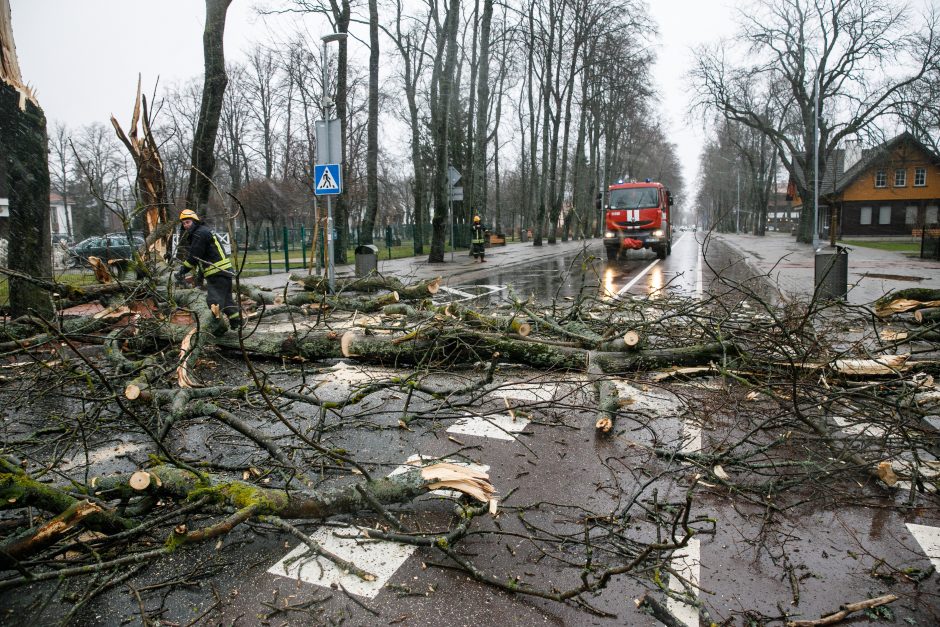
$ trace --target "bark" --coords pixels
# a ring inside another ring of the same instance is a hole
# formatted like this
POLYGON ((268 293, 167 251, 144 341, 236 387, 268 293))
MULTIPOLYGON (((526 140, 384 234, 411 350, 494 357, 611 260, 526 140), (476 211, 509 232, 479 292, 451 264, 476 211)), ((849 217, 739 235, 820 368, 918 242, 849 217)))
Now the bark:
POLYGON ((366 165, 366 177, 367 191, 366 206, 360 231, 359 244, 371 244, 378 210, 378 124, 379 102, 379 62, 380 56, 378 30, 379 15, 378 15, 377 0, 368 0, 369 12, 370 55, 369 60, 369 82, 366 165))
MULTIPOLYGON (((49 197, 50 185, 45 115, 31 91, 22 81, 15 49, 9 3, 5 0, 0 5, 0 196, 9 199, 9 233, 8 262, 13 270, 32 277, 51 276, 51 240, 49 216, 49 197)), ((10 313, 15 317, 32 313, 50 320, 53 314, 53 306, 48 294, 28 281, 16 277, 9 280, 10 313)))
POLYGON ((434 144, 434 161, 433 182, 434 216, 432 222, 432 238, 429 262, 444 262, 444 257, 449 209, 448 179, 447 174, 450 156, 449 149, 449 134, 452 123, 451 116, 452 99, 454 98, 455 71, 457 62, 457 36, 460 4, 459 0, 450 0, 448 4, 443 28, 438 39, 438 48, 432 77, 431 128, 434 144))
POLYGON ((208 198, 215 167, 215 147, 225 90, 228 81, 225 69, 224 50, 224 33, 226 14, 232 0, 205 0, 206 16, 203 40, 204 62, 204 83, 197 129, 193 141, 190 176, 186 196, 186 206, 200 213, 208 202, 208 198))

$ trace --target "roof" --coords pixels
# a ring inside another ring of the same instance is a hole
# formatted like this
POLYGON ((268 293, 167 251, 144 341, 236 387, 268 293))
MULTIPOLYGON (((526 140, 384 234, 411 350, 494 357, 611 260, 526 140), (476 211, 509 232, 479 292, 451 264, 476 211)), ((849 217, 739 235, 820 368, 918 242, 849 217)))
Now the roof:
MULTIPOLYGON (((824 196, 841 193, 853 183, 862 175, 878 165, 879 161, 887 159, 899 146, 907 142, 928 156, 935 164, 940 165, 940 156, 920 141, 910 131, 906 131, 873 148, 863 149, 859 160, 845 170, 845 160, 846 150, 841 148, 834 150, 825 166, 825 170, 821 179, 819 189, 820 196, 824 196)), ((796 162, 794 162, 795 173, 799 181, 805 184, 803 173, 796 162)))

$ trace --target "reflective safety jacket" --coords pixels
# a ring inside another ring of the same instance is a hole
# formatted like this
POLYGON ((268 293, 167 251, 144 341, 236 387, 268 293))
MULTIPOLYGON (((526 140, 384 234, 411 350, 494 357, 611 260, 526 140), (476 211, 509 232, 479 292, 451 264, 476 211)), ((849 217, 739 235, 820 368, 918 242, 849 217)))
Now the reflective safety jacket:
POLYGON ((471 242, 475 244, 483 244, 485 235, 485 228, 481 225, 473 225, 472 230, 472 238, 471 242))
POLYGON ((216 235, 206 226, 198 221, 190 230, 190 241, 187 259, 183 263, 184 268, 191 271, 200 268, 204 277, 208 277, 220 272, 226 272, 232 274, 232 261, 225 253, 216 235))

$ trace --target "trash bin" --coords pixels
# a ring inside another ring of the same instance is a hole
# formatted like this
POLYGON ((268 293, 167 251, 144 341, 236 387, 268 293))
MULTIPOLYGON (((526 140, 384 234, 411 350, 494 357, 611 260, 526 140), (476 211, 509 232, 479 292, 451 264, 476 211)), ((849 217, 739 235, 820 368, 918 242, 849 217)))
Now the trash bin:
POLYGON ((520 232, 520 241, 523 242, 527 242, 528 240, 528 231, 524 229, 523 228, 520 232))
POLYGON ((845 300, 847 293, 848 259, 848 248, 843 246, 828 246, 815 251, 815 284, 816 296, 823 300, 845 300))
POLYGON ((370 244, 364 244, 356 247, 354 252, 355 254, 355 275, 358 277, 364 277, 377 271, 377 259, 378 247, 370 244))

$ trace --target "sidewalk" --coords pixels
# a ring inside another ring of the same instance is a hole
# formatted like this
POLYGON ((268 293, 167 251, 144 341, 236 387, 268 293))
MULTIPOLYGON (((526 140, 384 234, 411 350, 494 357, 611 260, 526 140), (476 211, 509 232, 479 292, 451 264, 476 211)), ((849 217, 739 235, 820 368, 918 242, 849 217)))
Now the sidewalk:
MULTIPOLYGON (((423 256, 388 260, 382 260, 380 252, 377 268, 379 274, 396 278, 406 283, 442 277, 444 286, 448 286, 452 280, 456 284, 487 277, 498 269, 502 270, 543 260, 584 249, 597 256, 604 256, 600 238, 548 244, 545 239, 542 246, 536 247, 530 242, 514 242, 486 249, 486 263, 476 263, 466 250, 445 253, 443 264, 427 262, 430 247, 426 246, 423 256)), ((242 279, 243 283, 271 289, 281 289, 290 282, 290 274, 305 275, 306 270, 296 269, 289 273, 285 272, 242 279)), ((355 277, 355 263, 349 263, 335 266, 335 274, 338 280, 355 277)), ((349 260, 354 262, 354 256, 350 252, 349 260)))
MULTIPOLYGON (((765 276, 785 298, 812 298, 815 282, 815 258, 811 244, 797 243, 793 235, 778 233, 769 233, 762 237, 743 234, 724 234, 712 233, 712 239, 735 254, 757 274, 765 276)), ((899 253, 864 247, 849 247, 848 260, 848 302, 852 304, 869 304, 890 292, 913 287, 940 289, 940 262, 899 253)))

